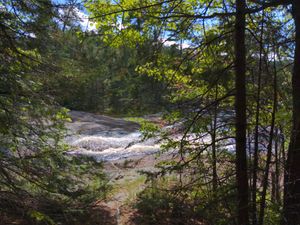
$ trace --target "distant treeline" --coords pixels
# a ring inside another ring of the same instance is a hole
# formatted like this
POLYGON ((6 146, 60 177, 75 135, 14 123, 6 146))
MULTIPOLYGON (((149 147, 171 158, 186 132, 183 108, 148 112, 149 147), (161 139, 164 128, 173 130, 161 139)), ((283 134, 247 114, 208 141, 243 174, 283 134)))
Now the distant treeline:
MULTIPOLYGON (((78 35, 79 28, 63 31, 60 29, 53 31, 53 45, 52 58, 56 60, 55 65, 58 72, 48 79, 46 87, 55 98, 58 103, 65 107, 70 109, 112 114, 141 114, 157 112, 162 110, 170 103, 166 97, 168 92, 166 83, 159 81, 152 77, 140 73, 136 70, 138 66, 144 64, 153 50, 153 44, 151 39, 135 48, 125 47, 127 46, 112 47, 101 41, 97 34, 86 37, 82 35, 78 35)), ((165 46, 161 45, 160 51, 167 55, 176 54, 181 54, 176 46, 165 46)))

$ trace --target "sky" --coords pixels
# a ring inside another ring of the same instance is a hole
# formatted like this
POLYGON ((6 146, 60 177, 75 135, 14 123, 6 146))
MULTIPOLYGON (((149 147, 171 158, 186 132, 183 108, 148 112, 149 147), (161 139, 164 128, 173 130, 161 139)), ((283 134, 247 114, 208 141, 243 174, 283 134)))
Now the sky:
POLYGON ((52 2, 60 4, 62 4, 68 1, 64 0, 52 0, 52 2))
MULTIPOLYGON (((75 9, 76 14, 80 20, 79 22, 81 26, 84 31, 96 31, 96 24, 90 21, 89 18, 87 11, 85 10, 75 9)), ((68 2, 67 0, 52 0, 53 3, 58 4, 64 4, 68 2)), ((76 2, 80 3, 83 1, 79 0, 76 2)), ((60 13, 63 13, 63 10, 60 10, 60 13)))

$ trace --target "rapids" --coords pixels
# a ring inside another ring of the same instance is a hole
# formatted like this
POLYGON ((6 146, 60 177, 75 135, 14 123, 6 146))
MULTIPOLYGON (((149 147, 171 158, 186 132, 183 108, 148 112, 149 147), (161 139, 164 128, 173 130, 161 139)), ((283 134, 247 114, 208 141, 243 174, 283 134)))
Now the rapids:
POLYGON ((91 156, 100 161, 110 161, 129 158, 151 154, 155 153, 159 151, 159 145, 155 143, 155 140, 141 141, 141 134, 139 130, 139 125, 136 123, 116 118, 84 112, 76 111, 71 111, 70 114, 72 122, 65 124, 68 130, 68 134, 65 140, 71 147, 69 154, 77 154, 91 156))

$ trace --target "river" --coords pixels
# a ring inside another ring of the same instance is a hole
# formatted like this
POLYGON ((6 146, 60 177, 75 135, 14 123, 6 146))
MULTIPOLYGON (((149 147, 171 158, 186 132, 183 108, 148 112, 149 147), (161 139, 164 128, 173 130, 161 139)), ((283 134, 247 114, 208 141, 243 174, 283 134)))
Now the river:
POLYGON ((92 156, 98 161, 111 161, 142 156, 153 154, 159 151, 159 145, 153 140, 141 141, 142 136, 139 130, 139 124, 122 119, 78 111, 70 111, 70 115, 72 122, 65 124, 68 130, 67 134, 66 141, 71 147, 70 154, 92 156))

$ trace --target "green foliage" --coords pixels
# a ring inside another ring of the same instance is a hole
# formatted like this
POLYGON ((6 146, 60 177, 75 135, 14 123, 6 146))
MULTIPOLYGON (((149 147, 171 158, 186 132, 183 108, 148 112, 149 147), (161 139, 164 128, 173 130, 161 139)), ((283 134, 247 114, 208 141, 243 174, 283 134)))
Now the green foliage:
POLYGON ((56 44, 60 46, 60 50, 53 49, 57 61, 56 64, 60 66, 60 71, 47 81, 47 89, 53 90, 52 94, 61 105, 74 110, 81 110, 112 114, 139 115, 147 112, 151 113, 162 109, 162 106, 165 102, 163 98, 166 92, 164 88, 164 84, 146 76, 140 76, 134 69, 145 60, 143 56, 139 53, 150 51, 149 47, 141 45, 138 49, 134 49, 127 46, 112 47, 107 45, 98 37, 79 37, 75 34, 76 30, 70 30, 63 32, 57 30, 55 40, 56 44))
POLYGON ((266 225, 279 224, 281 223, 281 218, 282 206, 280 206, 280 204, 270 201, 268 204, 268 207, 266 207, 265 218, 265 223, 266 225))
MULTIPOLYGON (((151 181, 148 188, 147 188, 138 195, 138 199, 135 205, 137 210, 136 221, 140 224, 182 224, 183 221, 190 224, 199 224, 203 223, 220 225, 229 224, 235 224, 233 217, 235 208, 234 190, 231 181, 230 181, 228 185, 222 187, 214 192, 211 192, 205 185, 201 185, 201 182, 194 183, 193 187, 190 187, 186 189, 182 187, 177 176, 169 175, 151 181)), ((188 177, 184 180, 187 181, 188 177)))
POLYGON ((148 188, 139 194, 137 203, 135 207, 138 209, 138 215, 136 221, 140 224, 182 224, 182 220, 190 224, 195 224, 196 218, 193 218, 193 213, 191 209, 191 205, 187 204, 187 202, 182 196, 178 196, 174 195, 170 192, 153 187, 154 188, 148 188))
POLYGON ((34 210, 30 212, 29 213, 30 217, 32 217, 35 221, 40 222, 45 222, 47 224, 53 225, 55 224, 53 220, 52 220, 47 216, 40 212, 34 210))
POLYGON ((56 15, 49 0, 38 1, 31 0, 29 1, 4 1, 0 7, 0 37, 0 58, 1 62, 0 69, 0 128, 0 203, 1 218, 21 219, 25 223, 56 224, 60 222, 66 224, 64 216, 70 210, 82 207, 81 211, 86 212, 91 204, 97 199, 103 199, 108 189, 107 181, 100 164, 88 159, 69 157, 67 153, 68 147, 62 142, 65 135, 64 123, 70 120, 67 114, 68 110, 58 105, 50 94, 47 85, 48 79, 56 73, 56 67, 51 63, 50 50, 53 45, 46 45, 52 42, 50 32, 56 28, 52 18, 56 15))

